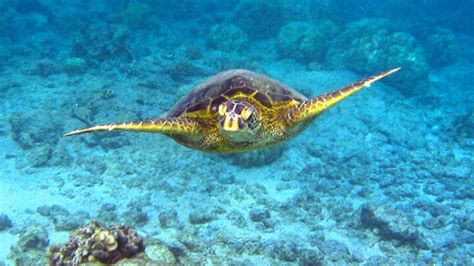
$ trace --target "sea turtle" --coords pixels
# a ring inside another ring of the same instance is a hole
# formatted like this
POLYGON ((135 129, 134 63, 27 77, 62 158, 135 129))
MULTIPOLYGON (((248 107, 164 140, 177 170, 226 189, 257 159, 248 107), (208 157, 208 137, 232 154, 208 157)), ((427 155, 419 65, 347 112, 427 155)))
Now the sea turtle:
POLYGON ((396 68, 361 80, 343 88, 309 99, 285 85, 268 77, 251 71, 238 69, 221 72, 198 85, 186 96, 181 99, 171 110, 159 118, 147 121, 105 124, 70 132, 64 135, 68 136, 98 131, 107 131, 118 130, 157 133, 161 133, 190 148, 216 153, 250 151, 275 145, 297 135, 322 112, 345 98, 378 80, 400 70, 396 68))

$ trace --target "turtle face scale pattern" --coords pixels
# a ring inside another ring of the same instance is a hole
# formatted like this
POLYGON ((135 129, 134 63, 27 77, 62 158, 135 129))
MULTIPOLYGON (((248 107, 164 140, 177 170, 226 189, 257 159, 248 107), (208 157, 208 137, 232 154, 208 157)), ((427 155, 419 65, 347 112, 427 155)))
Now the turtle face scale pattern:
POLYGON ((344 87, 313 98, 309 99, 285 85, 273 79, 251 71, 238 69, 225 71, 211 77, 197 86, 168 112, 160 118, 155 120, 100 125, 70 132, 64 135, 68 136, 100 131, 108 131, 117 130, 156 133, 163 134, 190 148, 211 152, 241 152, 255 150, 275 145, 290 139, 299 134, 303 130, 319 115, 332 106, 354 93, 399 70, 399 67, 385 72, 366 78, 344 87))
POLYGON ((259 132, 259 117, 258 112, 255 107, 246 101, 236 100, 229 100, 219 105, 218 110, 218 124, 220 132, 225 139, 232 142, 249 142, 256 137, 259 132))

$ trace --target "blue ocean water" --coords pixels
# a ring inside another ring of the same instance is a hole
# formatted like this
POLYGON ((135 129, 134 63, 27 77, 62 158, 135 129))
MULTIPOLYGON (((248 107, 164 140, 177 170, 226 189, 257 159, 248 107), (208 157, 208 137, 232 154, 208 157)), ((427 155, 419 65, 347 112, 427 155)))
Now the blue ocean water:
POLYGON ((474 108, 474 0, 400 0, 396 1, 302 0, 155 1, 149 0, 83 1, 61 0, 0 0, 0 226, 0 265, 73 265, 93 261, 131 265, 273 265, 474 265, 474 108), (65 138, 63 134, 76 129, 114 122, 141 121, 160 117, 204 79, 229 69, 246 69, 269 76, 311 98, 395 67, 401 70, 348 98, 322 114, 296 138, 265 150, 234 154, 213 154, 187 148, 162 135, 114 131, 65 138))

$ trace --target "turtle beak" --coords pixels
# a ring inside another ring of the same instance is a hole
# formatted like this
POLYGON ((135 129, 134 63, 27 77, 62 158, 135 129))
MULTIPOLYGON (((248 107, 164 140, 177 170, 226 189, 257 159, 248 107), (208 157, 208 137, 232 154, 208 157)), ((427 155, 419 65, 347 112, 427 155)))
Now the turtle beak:
POLYGON ((228 131, 234 132, 239 130, 239 125, 238 121, 239 119, 240 118, 227 115, 223 117, 221 126, 223 130, 228 131))

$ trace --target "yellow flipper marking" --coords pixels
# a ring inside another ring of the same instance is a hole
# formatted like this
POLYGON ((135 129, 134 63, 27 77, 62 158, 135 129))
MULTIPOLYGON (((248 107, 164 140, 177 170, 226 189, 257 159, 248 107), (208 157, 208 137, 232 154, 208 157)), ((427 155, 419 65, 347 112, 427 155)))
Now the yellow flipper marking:
POLYGON ((376 81, 381 79, 401 69, 400 68, 397 68, 363 79, 343 88, 327 93, 306 101, 297 106, 290 111, 286 117, 287 121, 291 124, 295 124, 307 119, 312 118, 339 102, 358 91, 369 86, 376 81))
POLYGON ((146 121, 122 123, 115 123, 103 125, 99 125, 85 129, 77 130, 67 133, 63 136, 69 136, 82 134, 100 131, 111 131, 115 130, 139 132, 158 133, 169 135, 180 135, 187 136, 191 138, 201 137, 201 132, 199 124, 193 120, 184 118, 164 118, 161 119, 146 121))

